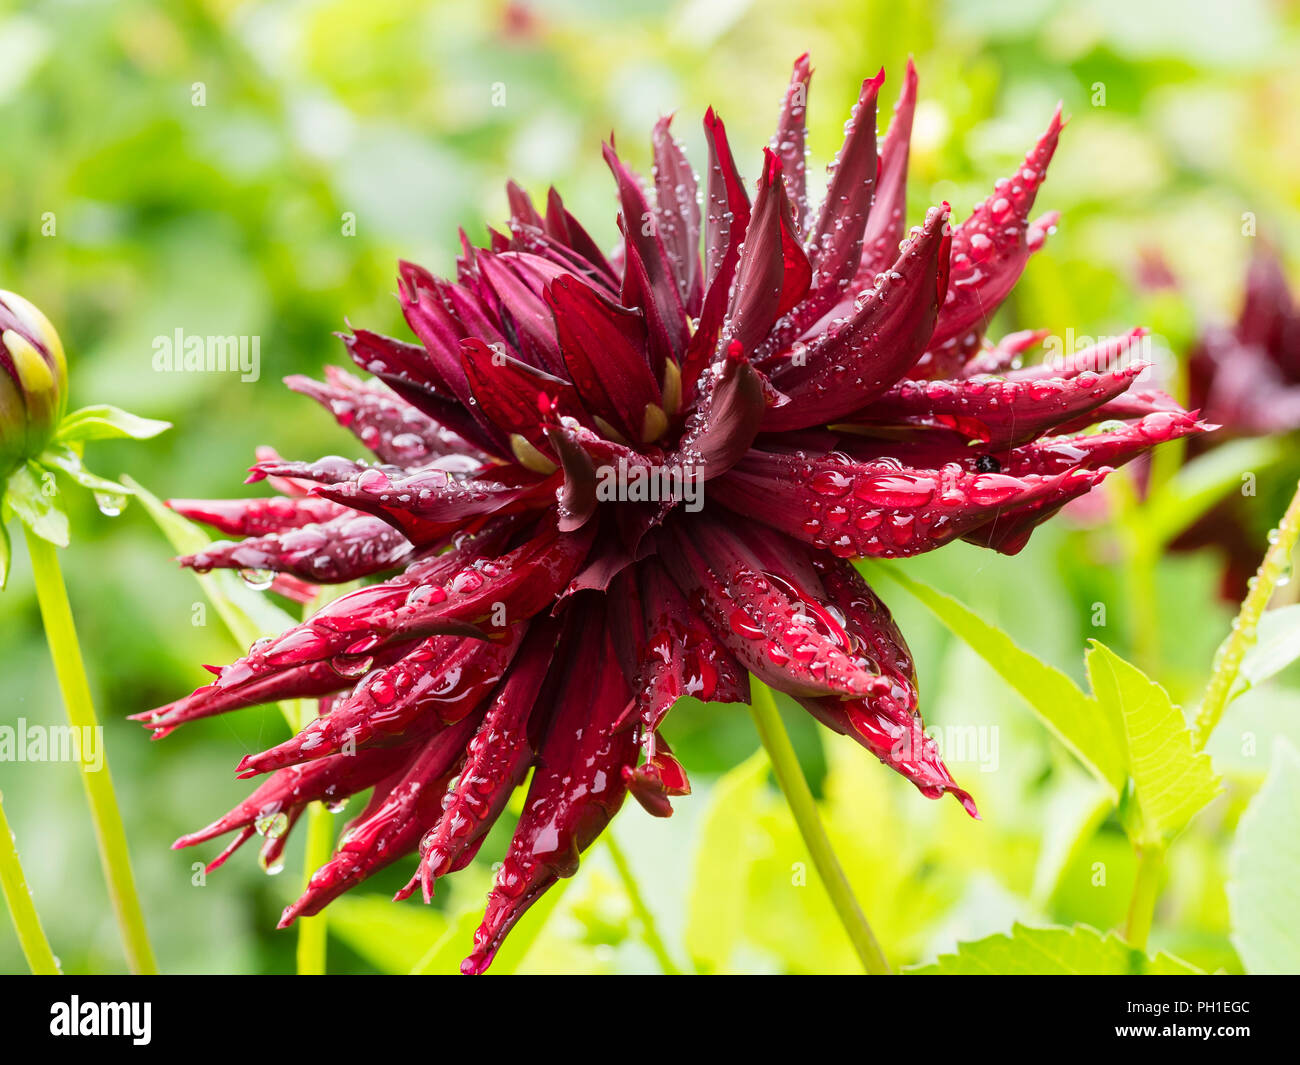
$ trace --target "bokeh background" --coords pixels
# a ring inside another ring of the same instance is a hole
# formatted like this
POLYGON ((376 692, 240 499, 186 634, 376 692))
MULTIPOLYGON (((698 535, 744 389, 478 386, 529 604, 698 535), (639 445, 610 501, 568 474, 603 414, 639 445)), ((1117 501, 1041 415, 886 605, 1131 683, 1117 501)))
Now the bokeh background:
MULTIPOLYGON (((810 142, 816 169, 832 156, 860 80, 886 65, 890 103, 909 53, 920 67, 921 100, 911 160, 910 211, 947 198, 961 218, 1028 149, 1060 99, 1071 119, 1038 206, 1064 215, 992 332, 1031 326, 1098 336, 1149 324, 1161 350, 1184 354, 1200 323, 1233 315, 1251 243, 1242 222, 1300 256, 1300 5, 1265 0, 937 2, 920 0, 538 2, 56 0, 2 6, 0 46, 0 286, 24 292, 59 326, 72 361, 72 405, 107 401, 176 426, 147 444, 93 443, 90 465, 107 476, 128 472, 160 496, 234 496, 259 443, 293 457, 356 452, 352 439, 278 378, 347 359, 331 332, 351 323, 405 336, 393 290, 399 256, 448 271, 461 225, 476 239, 504 219, 507 176, 542 196, 550 183, 605 244, 616 237, 613 187, 598 148, 612 129, 628 160, 648 171, 650 124, 666 111, 697 162, 704 157, 698 119, 710 103, 725 117, 742 169, 752 178, 796 54, 811 51, 810 142), (176 331, 261 337, 262 378, 153 372, 152 340, 176 331), (1182 288, 1155 292, 1137 284, 1143 252, 1161 252, 1182 288)), ((949 763, 985 815, 975 824, 952 802, 930 803, 863 753, 789 714, 790 726, 855 885, 891 959, 906 964, 1025 919, 1115 927, 1127 902, 1134 858, 1117 823, 1099 823, 1076 854, 1059 854, 1085 815, 1079 772, 1007 685, 911 600, 884 588, 918 659, 928 723, 982 729, 997 746, 949 763)), ((74 540, 63 559, 155 945, 165 971, 292 972, 294 936, 273 926, 301 880, 301 839, 290 846, 284 874, 268 878, 249 851, 196 887, 192 853, 168 850, 169 841, 222 813, 247 791, 231 772, 242 754, 278 740, 285 727, 274 707, 192 725, 157 745, 124 718, 202 684, 201 662, 227 662, 238 650, 217 623, 191 625, 198 589, 139 505, 110 520, 85 499, 73 502, 74 540)), ((631 803, 615 828, 679 966, 764 971, 853 970, 853 958, 816 881, 792 883, 799 839, 754 754, 758 743, 743 708, 682 704, 665 730, 696 784, 671 821, 655 822, 631 803)), ((958 596, 1042 658, 1079 677, 1083 642, 1094 636, 1142 662, 1181 701, 1195 700, 1232 613, 1216 596, 1217 562, 1206 554, 1166 556, 1136 584, 1118 536, 1060 520, 1011 560, 959 544, 909 564, 909 571, 958 596)), ((1174 848, 1152 942, 1204 967, 1240 970, 1227 933, 1225 841, 1266 768, 1273 736, 1300 738, 1295 671, 1234 703, 1211 748, 1228 787, 1174 848)), ((0 786, 46 929, 68 972, 124 969, 75 766, 0 763, 0 786)), ((449 964, 462 954, 501 838, 430 907, 387 902, 406 866, 331 908, 330 971, 405 971, 441 941, 449 964)), ((653 971, 656 967, 606 853, 598 846, 544 920, 527 918, 522 970, 653 971)), ((22 549, 0 602, 0 719, 57 725, 63 719, 22 549)), ((0 972, 24 970, 11 927, 0 920, 0 972)))

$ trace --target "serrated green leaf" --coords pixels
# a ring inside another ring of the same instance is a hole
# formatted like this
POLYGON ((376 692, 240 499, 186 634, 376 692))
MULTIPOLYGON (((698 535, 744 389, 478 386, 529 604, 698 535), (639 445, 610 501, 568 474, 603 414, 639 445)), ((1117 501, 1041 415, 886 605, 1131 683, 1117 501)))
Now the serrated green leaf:
POLYGON ((111 405, 87 406, 68 414, 59 425, 55 438, 60 443, 117 438, 146 439, 154 437, 172 427, 171 423, 138 416, 111 405))
POLYGON ((713 789, 710 807, 703 817, 697 846, 689 899, 685 939, 688 952, 694 964, 705 971, 726 970, 743 931, 742 901, 746 896, 745 883, 749 863, 746 832, 759 791, 764 787, 770 763, 764 750, 760 748, 754 755, 725 774, 713 789))
POLYGON ((1239 695, 1247 689, 1263 682, 1280 672, 1300 658, 1300 604, 1293 604, 1263 612, 1258 625, 1256 643, 1245 653, 1238 677, 1243 687, 1233 695, 1239 695))
POLYGON ((57 492, 47 493, 44 486, 53 484, 53 475, 30 462, 17 468, 8 478, 5 495, 6 500, 13 513, 37 536, 60 548, 69 544, 69 522, 60 502, 57 492))
POLYGON ((906 575, 894 567, 871 563, 865 570, 869 575, 882 574, 899 584, 931 610, 947 628, 985 659, 1024 700, 1050 730, 1080 761, 1106 789, 1112 803, 1117 802, 1126 777, 1123 739, 1114 716, 1100 711, 1096 703, 1067 676, 1020 648, 1008 635, 984 621, 959 601, 906 575))
POLYGON ((1275 742, 1271 768, 1264 784, 1241 818, 1229 860, 1230 873, 1227 891, 1231 916, 1232 941, 1247 972, 1254 974, 1294 974, 1300 971, 1300 833, 1300 753, 1283 738, 1275 742))
POLYGON ((980 940, 959 944, 956 953, 939 955, 935 963, 903 970, 909 975, 1197 975, 1200 970, 1168 954, 1150 957, 1128 945, 1113 932, 1104 934, 1088 926, 1033 928, 1016 923, 1009 934, 999 933, 980 940))
POLYGON ((1193 815, 1214 798, 1220 785, 1209 755, 1195 750, 1192 735, 1181 709, 1173 703, 1164 688, 1095 639, 1084 656, 1088 675, 1097 703, 1122 723, 1127 749, 1127 761, 1140 813, 1136 843, 1161 845, 1182 829, 1193 815))

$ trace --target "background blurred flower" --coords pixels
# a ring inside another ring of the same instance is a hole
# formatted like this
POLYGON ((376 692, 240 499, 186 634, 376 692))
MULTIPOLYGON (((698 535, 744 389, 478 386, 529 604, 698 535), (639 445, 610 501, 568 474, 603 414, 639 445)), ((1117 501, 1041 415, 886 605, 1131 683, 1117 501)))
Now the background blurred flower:
MULTIPOLYGON (((1300 432, 1300 319, 1280 257, 1271 245, 1259 238, 1246 275, 1239 312, 1233 324, 1207 323, 1188 358, 1190 403, 1202 410, 1206 418, 1223 426, 1219 434, 1189 443, 1189 458, 1233 439, 1300 432)), ((1277 501, 1289 492, 1296 464, 1287 462, 1276 475, 1266 470, 1263 486, 1255 484, 1251 493, 1235 492, 1180 535, 1171 546, 1184 550, 1212 548, 1223 558, 1222 596, 1233 602, 1241 600, 1256 569, 1267 532, 1276 519, 1277 501)))

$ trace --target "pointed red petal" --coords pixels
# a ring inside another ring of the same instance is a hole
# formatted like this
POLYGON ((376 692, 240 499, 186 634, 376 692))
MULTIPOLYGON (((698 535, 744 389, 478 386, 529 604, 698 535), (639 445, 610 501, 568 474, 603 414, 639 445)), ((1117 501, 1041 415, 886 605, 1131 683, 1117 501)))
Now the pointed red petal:
POLYGON ((381 803, 373 806, 346 830, 338 849, 328 862, 313 873, 301 897, 284 910, 278 927, 288 927, 297 917, 315 915, 339 895, 417 848, 420 838, 441 813, 442 799, 464 753, 464 745, 476 726, 477 719, 472 716, 429 738, 381 803))
POLYGON ((332 413, 340 425, 349 430, 382 461, 413 465, 448 454, 470 454, 482 459, 481 453, 457 434, 446 428, 381 384, 368 384, 337 367, 327 365, 325 383, 298 374, 285 378, 285 385, 316 400, 332 413))
POLYGON ((346 508, 329 500, 316 497, 276 497, 224 500, 172 499, 165 502, 169 508, 190 520, 207 524, 228 535, 237 536, 258 536, 274 532, 280 532, 330 520, 346 513, 346 508))
POLYGON ((754 450, 725 478, 711 486, 711 498, 838 557, 905 557, 932 550, 987 524, 997 514, 1025 504, 1055 498, 1065 486, 1061 474, 1017 470, 1015 474, 977 471, 955 460, 937 468, 908 468, 891 459, 862 464, 836 452, 816 459, 754 450))
POLYGON ((562 415, 587 420, 579 394, 568 381, 531 366, 499 350, 489 348, 478 339, 467 339, 462 344, 461 353, 462 363, 476 403, 486 416, 505 434, 521 436, 535 447, 546 450, 545 427, 556 423, 562 415))
MULTIPOLYGON (((555 650, 557 627, 548 620, 534 625, 468 747, 466 761, 439 821, 421 845, 422 858, 417 876, 423 883, 426 900, 431 896, 434 881, 461 866, 461 859, 493 826, 516 787, 521 784, 535 755, 529 733, 539 733, 544 722, 533 717, 555 650)), ((538 716, 544 719, 546 706, 538 716)))
POLYGON ((196 845, 232 831, 246 827, 312 801, 339 802, 370 787, 397 769, 410 755, 399 748, 375 748, 348 755, 336 755, 313 762, 280 770, 265 781, 247 798, 222 817, 203 828, 181 837, 172 845, 174 849, 196 845))
POLYGON ((645 734, 653 734, 678 699, 689 696, 708 702, 749 702, 749 676, 693 610, 661 564, 651 558, 619 578, 619 584, 611 591, 612 601, 626 603, 611 612, 611 627, 615 648, 636 698, 633 709, 645 734))
POLYGON ((851 418, 853 423, 878 427, 927 428, 949 430, 998 450, 1033 439, 1052 428, 1075 418, 1087 414, 1123 393, 1147 365, 1135 363, 1122 369, 1099 374, 1088 371, 1069 378, 1046 378, 1029 381, 1016 381, 993 377, 975 377, 955 380, 903 381, 851 418))
POLYGON ((243 757, 237 768, 237 776, 247 777, 380 742, 413 730, 417 735, 456 722, 479 706, 501 680, 518 646, 523 627, 515 627, 502 642, 439 636, 422 642, 392 666, 369 673, 351 694, 336 701, 329 713, 319 717, 288 740, 263 752, 243 757))
POLYGON ((880 166, 874 200, 865 228, 861 260, 854 283, 859 289, 870 285, 876 274, 888 268, 896 257, 898 245, 904 237, 906 212, 906 187, 910 144, 917 92, 917 76, 914 63, 909 56, 902 86, 888 131, 879 148, 880 166))
POLYGON ((795 229, 790 205, 782 179, 780 158, 769 149, 765 149, 765 167, 736 271, 736 281, 723 332, 725 340, 739 343, 745 352, 753 351, 766 336, 775 320, 805 297, 813 272, 795 229))
POLYGON ((619 159, 609 144, 603 147, 605 159, 616 179, 620 198, 620 227, 623 232, 627 258, 622 299, 624 305, 638 307, 645 313, 656 372, 661 370, 665 360, 681 361, 688 337, 685 310, 674 276, 671 262, 658 231, 656 218, 638 181, 619 159))
POLYGON ((946 285, 949 242, 946 207, 930 209, 924 227, 901 253, 891 272, 880 276, 878 285, 865 295, 853 318, 808 345, 797 344, 791 351, 763 365, 776 385, 791 401, 786 405, 769 409, 763 421, 764 431, 786 431, 835 421, 863 408, 906 374, 927 346, 946 285))
POLYGON ((630 443, 642 442, 647 424, 647 406, 662 404, 662 397, 647 358, 647 335, 643 316, 610 301, 576 278, 565 275, 554 280, 547 293, 566 366, 587 410, 608 422, 630 443))
POLYGON ((507 934, 522 915, 558 878, 571 876, 577 871, 580 854, 597 838, 621 806, 626 790, 621 771, 637 759, 633 733, 615 728, 630 695, 610 646, 603 605, 594 600, 573 622, 583 632, 577 646, 591 648, 591 660, 567 663, 567 678, 555 701, 555 713, 542 744, 520 820, 489 897, 484 920, 475 934, 474 950, 461 967, 468 974, 485 972, 507 934))
POLYGON ((656 216, 658 230, 686 312, 691 317, 698 316, 703 295, 702 267, 700 259, 701 213, 697 198, 697 178, 684 152, 670 131, 671 115, 655 123, 652 138, 655 164, 656 216))
POLYGON ((694 396, 697 382, 704 371, 713 361, 743 242, 750 218, 750 202, 732 156, 723 124, 710 107, 704 119, 705 135, 709 145, 709 170, 707 212, 705 220, 706 286, 701 313, 681 367, 683 399, 690 401, 694 396))
POLYGON ((371 516, 344 511, 341 515, 325 522, 251 538, 238 542, 215 542, 200 552, 180 558, 179 563, 202 574, 218 568, 285 573, 318 583, 342 583, 393 568, 412 552, 412 543, 385 521, 371 516))
POLYGON ((791 694, 809 696, 834 695, 862 696, 889 687, 855 652, 848 638, 819 603, 815 576, 792 574, 788 563, 799 554, 789 541, 781 541, 757 529, 747 529, 743 539, 722 522, 697 514, 687 526, 677 523, 664 528, 671 538, 661 556, 670 573, 714 633, 742 665, 772 687, 791 694), (755 550, 766 544, 776 544, 766 550, 755 550))
POLYGON ((937 366, 944 366, 944 347, 953 345, 968 353, 987 328, 990 319, 1020 277, 1034 243, 1041 243, 1043 233, 1032 229, 1028 216, 1055 149, 1063 126, 1059 105, 1045 133, 1013 176, 998 182, 993 193, 976 208, 955 230, 952 249, 952 277, 947 298, 936 323, 932 345, 937 366))
POLYGON ((801 700, 806 709, 833 730, 848 735, 918 787, 927 797, 936 798, 950 791, 974 818, 979 816, 968 793, 957 787, 941 758, 935 741, 926 734, 917 707, 919 699, 912 657, 886 606, 848 562, 818 560, 817 565, 828 598, 841 612, 846 630, 892 684, 889 692, 856 700, 801 700))

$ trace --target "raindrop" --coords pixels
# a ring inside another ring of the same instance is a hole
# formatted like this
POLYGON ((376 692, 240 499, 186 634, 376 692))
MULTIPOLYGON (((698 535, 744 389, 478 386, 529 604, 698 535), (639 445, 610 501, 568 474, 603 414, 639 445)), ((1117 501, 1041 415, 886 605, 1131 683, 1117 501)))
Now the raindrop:
POLYGON ((239 570, 239 575, 247 586, 255 590, 264 590, 270 587, 274 579, 274 573, 270 570, 247 568, 239 570))
POLYGON ((116 517, 120 515, 127 504, 127 498, 124 494, 109 492, 94 492, 94 498, 97 506, 101 513, 108 517, 116 517))

